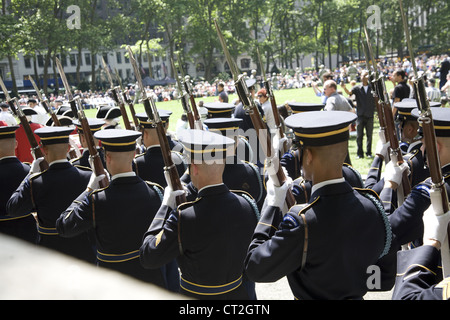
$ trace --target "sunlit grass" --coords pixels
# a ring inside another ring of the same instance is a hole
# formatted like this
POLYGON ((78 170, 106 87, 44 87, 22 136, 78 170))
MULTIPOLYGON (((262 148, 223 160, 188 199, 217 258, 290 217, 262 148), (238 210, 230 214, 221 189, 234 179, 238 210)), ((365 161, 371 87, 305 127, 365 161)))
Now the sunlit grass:
MULTIPOLYGON (((304 88, 300 89, 290 89, 274 91, 275 96, 278 106, 289 101, 304 102, 319 102, 320 98, 316 96, 312 88, 304 88)), ((373 159, 356 159, 357 148, 356 141, 356 133, 353 133, 350 138, 349 145, 350 156, 353 167, 360 172, 361 175, 366 175, 372 163, 373 159)), ((157 102, 156 103, 157 108, 161 110, 169 110, 173 112, 172 116, 170 117, 169 130, 175 131, 177 120, 180 119, 183 112, 182 106, 180 100, 171 100, 173 101, 157 102)), ((377 116, 375 112, 372 150, 372 154, 374 154, 378 139, 378 135, 379 125, 377 116)), ((195 98, 197 105, 200 100, 207 102, 216 101, 218 97, 207 97, 203 98, 195 98)), ((85 110, 87 117, 95 117, 96 109, 85 110)), ((140 113, 145 112, 143 105, 137 104, 135 108, 136 113, 140 113)), ((237 99, 237 95, 233 94, 228 97, 230 102, 237 99)), ((129 119, 132 120, 132 118, 128 107, 126 107, 129 115, 129 119)), ((387 82, 388 89, 392 84, 387 82)), ((362 145, 365 147, 365 137, 362 145)))

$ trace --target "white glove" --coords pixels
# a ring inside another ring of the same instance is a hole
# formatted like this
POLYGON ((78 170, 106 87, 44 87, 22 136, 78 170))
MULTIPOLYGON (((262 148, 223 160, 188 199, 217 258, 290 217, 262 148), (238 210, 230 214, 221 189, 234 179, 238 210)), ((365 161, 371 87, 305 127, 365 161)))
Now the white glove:
POLYGON ((391 160, 386 166, 384 177, 385 181, 390 181, 397 184, 398 185, 400 185, 402 181, 403 174, 406 170, 407 171, 409 175, 409 167, 405 162, 400 165, 400 166, 395 163, 391 160))
POLYGON ((174 190, 168 185, 165 189, 163 198, 162 205, 165 205, 172 209, 176 208, 177 206, 176 199, 177 197, 185 194, 185 190, 174 190))
POLYGON ((386 135, 385 130, 379 130, 378 135, 379 137, 379 139, 383 145, 384 144, 386 143, 386 135))
POLYGON ((288 177, 285 183, 281 186, 276 186, 273 181, 270 175, 266 185, 267 189, 267 195, 266 200, 268 205, 280 208, 284 214, 289 208, 285 208, 286 200, 286 196, 287 192, 291 189, 293 183, 292 179, 288 177))
POLYGON ((277 153, 271 158, 266 158, 265 163, 265 169, 268 175, 270 176, 274 176, 277 174, 279 167, 280 165, 281 167, 281 162, 280 164, 278 153, 277 153))
POLYGON ((388 159, 389 155, 389 152, 390 142, 385 143, 380 139, 377 144, 376 149, 376 154, 381 155, 384 159, 388 159))
POLYGON ((40 158, 33 160, 30 170, 30 174, 35 174, 40 172, 41 171, 40 166, 40 164, 43 160, 44 162, 44 157, 40 157, 40 158))
POLYGON ((87 188, 91 190, 94 190, 99 189, 100 185, 99 186, 100 181, 101 181, 107 176, 104 174, 97 176, 96 176, 94 172, 92 172, 89 183, 88 182, 87 188))
POLYGON ((436 240, 443 244, 447 236, 447 228, 450 221, 450 211, 445 213, 441 215, 437 215, 432 205, 425 212, 423 217, 424 229, 424 233, 423 238, 424 240, 431 239, 436 240))
POLYGON ((288 141, 286 136, 282 137, 284 138, 278 138, 276 135, 273 140, 273 146, 274 150, 279 152, 282 156, 284 153, 284 144, 288 141))

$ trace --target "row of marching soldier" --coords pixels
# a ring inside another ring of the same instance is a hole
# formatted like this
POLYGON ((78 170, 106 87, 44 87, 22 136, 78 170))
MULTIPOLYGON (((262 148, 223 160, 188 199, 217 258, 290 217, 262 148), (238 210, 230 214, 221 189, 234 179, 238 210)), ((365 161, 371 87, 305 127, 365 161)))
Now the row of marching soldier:
MULTIPOLYGON (((281 163, 291 175, 290 182, 278 187, 269 177, 258 175, 258 165, 237 159, 235 152, 239 140, 235 130, 244 122, 235 116, 216 117, 218 110, 227 110, 231 105, 214 103, 209 106, 213 111, 204 123, 208 130, 187 130, 170 145, 182 152, 172 152, 189 201, 177 207, 175 200, 180 192, 172 189, 165 176, 157 140, 150 138, 154 133, 145 114, 138 114, 140 131, 103 128, 106 122, 101 119, 88 119, 111 184, 105 188, 99 188, 100 178, 92 172, 86 147, 79 158, 70 159, 68 152, 71 147, 69 140, 77 132, 80 145, 84 145, 83 131, 77 120, 72 118, 63 126, 43 126, 33 132, 39 137, 49 169, 41 171, 39 164, 45 159, 34 159, 31 164, 22 163, 15 155, 16 133, 20 126, 2 124, 0 138, 2 186, 1 231, 14 235, 100 266, 114 269, 171 290, 202 298, 256 299, 254 282, 271 282, 287 275, 294 296, 300 299, 361 299, 367 292, 367 267, 378 264, 383 272, 381 290, 389 290, 394 286, 395 272, 399 273, 403 283, 404 276, 395 263, 399 254, 399 267, 405 267, 404 256, 419 252, 436 264, 422 270, 438 278, 441 273, 436 243, 443 241, 441 228, 432 223, 423 225, 422 216, 430 206, 430 183, 423 154, 416 101, 405 101, 397 104, 400 140, 409 147, 403 149, 406 166, 398 167, 389 162, 389 143, 378 143, 373 165, 365 181, 344 161, 348 148, 348 126, 356 119, 353 113, 338 111, 320 111, 320 106, 292 102, 293 115, 284 119, 285 125, 294 131, 291 151, 281 155, 281 163), (408 171, 413 191, 397 208, 397 190, 404 170, 408 171), (287 209, 284 201, 288 188, 295 195, 296 205, 287 209), (136 155, 136 142, 139 138, 143 152, 136 155), (409 250, 400 250, 405 243, 409 250)), ((450 110, 435 106, 433 112, 443 173, 447 179, 450 110)), ((442 282, 433 289, 445 293, 446 284, 442 282)), ((171 113, 159 110, 167 125, 171 113)), ((393 297, 399 297, 402 286, 396 285, 393 297)))
MULTIPOLYGON (((209 118, 200 127, 190 118, 191 127, 180 133, 175 142, 163 135, 154 124, 168 123, 169 113, 154 110, 150 99, 143 97, 146 113, 135 115, 139 122, 137 130, 99 129, 104 123, 90 119, 87 133, 85 118, 75 114, 69 126, 46 126, 33 131, 40 139, 40 148, 33 148, 34 158, 29 169, 14 156, 16 126, 1 127, 2 161, 19 171, 14 185, 1 179, 9 188, 2 221, 11 224, 27 221, 37 232, 37 243, 98 265, 119 271, 170 290, 201 299, 256 299, 255 282, 273 282, 285 276, 296 299, 362 299, 369 290, 385 291, 394 288, 393 298, 448 298, 448 279, 445 273, 445 249, 450 212, 441 212, 436 197, 432 155, 438 155, 444 179, 448 178, 450 109, 432 107, 437 153, 430 144, 419 147, 422 138, 428 138, 428 127, 419 108, 423 107, 419 90, 416 99, 389 106, 382 77, 372 80, 379 118, 384 120, 373 166, 365 182, 345 161, 348 157, 349 127, 356 119, 355 113, 342 111, 322 111, 324 105, 298 103, 290 106, 294 114, 284 119, 283 124, 292 131, 294 137, 289 140, 279 126, 271 129, 270 124, 279 120, 269 82, 262 94, 271 97, 272 109, 261 106, 251 96, 253 82, 244 80, 230 59, 230 65, 241 104, 235 107, 226 103, 208 104, 209 118), (72 164, 77 160, 69 161, 70 138, 75 126, 79 135, 94 136, 103 150, 87 156, 88 164, 72 164), (257 131, 257 145, 246 145, 235 130, 244 126, 257 131), (239 157, 239 146, 250 148, 244 155, 254 154, 253 164, 239 157), (94 165, 98 156, 106 170, 100 175, 94 165), (398 130, 394 128, 393 116, 397 116, 398 130), (165 144, 176 150, 165 153, 165 144), (399 140, 409 147, 401 150, 399 140), (42 157, 36 157, 38 151, 44 152, 42 157), (369 270, 378 270, 373 276, 369 270)), ((216 24, 227 59, 229 54, 216 24)), ((190 111, 186 100, 182 100, 186 112, 190 111)), ((11 174, 13 169, 7 168, 5 174, 11 174)))

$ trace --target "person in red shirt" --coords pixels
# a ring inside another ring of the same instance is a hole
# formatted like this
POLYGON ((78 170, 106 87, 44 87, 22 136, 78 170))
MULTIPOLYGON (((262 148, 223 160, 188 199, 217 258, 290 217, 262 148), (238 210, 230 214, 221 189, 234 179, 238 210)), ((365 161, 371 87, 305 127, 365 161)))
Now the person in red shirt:
MULTIPOLYGON (((21 162, 32 163, 34 158, 31 152, 31 146, 29 142, 26 134, 22 124, 20 126, 16 131, 16 135, 17 145, 15 152, 17 157, 21 162)), ((27 116, 31 129, 33 132, 37 129, 44 127, 43 125, 31 122, 31 115, 38 114, 33 109, 29 108, 23 108, 23 113, 27 116)), ((34 135, 39 145, 40 139, 35 133, 34 135)))

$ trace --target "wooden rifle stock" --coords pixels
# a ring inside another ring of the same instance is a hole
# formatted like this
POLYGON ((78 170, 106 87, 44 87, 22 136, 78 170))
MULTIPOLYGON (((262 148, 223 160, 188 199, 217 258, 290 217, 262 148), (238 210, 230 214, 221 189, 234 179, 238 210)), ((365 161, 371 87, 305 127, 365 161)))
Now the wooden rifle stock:
POLYGON ((93 167, 92 169, 96 176, 105 175, 105 178, 99 182, 100 188, 104 188, 109 185, 109 181, 104 168, 103 163, 100 157, 100 155, 96 147, 93 135, 91 130, 87 119, 81 106, 79 106, 78 118, 81 124, 83 132, 84 137, 86 141, 88 149, 92 162, 93 167))
MULTIPOLYGON (((239 97, 244 106, 248 108, 248 112, 264 153, 266 157, 266 161, 272 161, 273 157, 272 149, 272 145, 270 135, 258 109, 254 102, 249 97, 247 88, 244 80, 241 75, 238 80, 235 84, 236 90, 239 97)), ((277 166, 276 178, 280 186, 284 184, 287 180, 287 178, 280 163, 279 160, 277 164, 267 163, 267 165, 272 166, 272 165, 277 166)), ((286 197, 286 203, 289 209, 290 208, 295 205, 296 201, 293 195, 291 190, 288 190, 286 197)), ((279 152, 276 149, 275 152, 279 152)))
MULTIPOLYGON (((262 62, 259 47, 257 47, 257 53, 260 65, 262 75, 264 79, 264 86, 265 88, 271 104, 273 114, 276 127, 278 132, 279 138, 280 139, 285 137, 285 134, 284 129, 281 123, 278 108, 271 84, 269 80, 266 76, 263 63, 262 62)), ((288 149, 288 144, 286 140, 283 144, 283 154, 287 152, 289 148, 288 149)))
MULTIPOLYGON (((249 92, 242 74, 238 76, 238 70, 234 61, 233 61, 226 45, 224 37, 216 20, 214 20, 217 33, 226 58, 234 79, 234 84, 238 95, 242 104, 249 114, 262 148, 265 155, 270 161, 275 158, 272 154, 272 145, 270 137, 268 134, 267 126, 263 122, 261 115, 253 100, 249 98, 250 96, 249 92)), ((280 186, 286 182, 287 178, 279 161, 278 164, 273 164, 269 163, 269 165, 273 165, 277 166, 277 170, 276 177, 273 177, 280 186)), ((286 196, 286 203, 289 208, 295 205, 296 202, 291 189, 288 189, 286 196)))
POLYGON ((129 119, 127 112, 125 108, 124 102, 122 98, 119 94, 118 89, 117 87, 111 89, 112 94, 115 101, 118 105, 120 109, 124 124, 124 125, 127 130, 131 130, 131 127, 129 119))
MULTIPOLYGON (((391 159, 393 158, 397 163, 398 165, 402 165, 404 162, 403 155, 400 148, 398 138, 396 131, 394 118, 392 110, 391 105, 387 96, 387 93, 383 77, 379 77, 377 84, 378 96, 381 100, 381 105, 385 119, 386 124, 385 133, 388 138, 390 143, 391 153, 391 159)), ((403 197, 405 198, 409 195, 411 191, 411 187, 410 182, 407 171, 405 171, 402 178, 402 183, 403 197)), ((401 202, 405 199, 399 199, 401 202)))
MULTIPOLYGON (((172 152, 170 148, 168 140, 165 132, 164 125, 159 116, 160 115, 155 116, 156 107, 150 97, 143 100, 146 112, 156 131, 160 145, 164 163, 165 165, 164 170, 169 173, 170 181, 173 190, 184 190, 176 166, 173 161, 172 156, 172 152)), ((177 197, 177 203, 178 205, 186 202, 186 198, 185 194, 177 197)))
POLYGON ((130 109, 130 110, 136 130, 138 130, 138 129, 140 125, 138 119, 137 119, 135 110, 134 105, 132 101, 129 97, 126 92, 122 92, 122 95, 123 99, 128 105, 130 109))
MULTIPOLYGON (((160 145, 165 166, 164 168, 165 172, 168 172, 170 179, 170 183, 174 191, 175 190, 184 190, 176 167, 173 161, 171 151, 164 127, 155 104, 151 97, 147 97, 138 66, 131 49, 128 45, 127 47, 130 61, 133 67, 136 79, 140 88, 142 91, 144 107, 149 120, 153 125, 156 130, 160 145)), ((178 205, 187 201, 184 193, 180 196, 177 196, 176 201, 178 205)))
POLYGON ((176 72, 175 76, 176 78, 178 89, 179 94, 182 105, 183 110, 186 115, 188 120, 189 126, 192 129, 196 129, 194 115, 191 108, 190 109, 188 98, 188 92, 183 93, 183 87, 178 76, 178 72, 176 68, 172 57, 171 59, 171 63, 173 71, 176 72))
POLYGON ((419 122, 423 129, 423 133, 427 154, 427 161, 430 173, 430 176, 434 189, 439 189, 442 197, 442 211, 444 213, 449 211, 449 202, 446 190, 437 148, 436 137, 432 114, 427 97, 425 84, 423 78, 413 79, 413 84, 419 107, 420 113, 419 122))
POLYGON ((195 129, 202 130, 203 130, 203 125, 201 121, 201 120, 195 100, 195 98, 192 92, 192 89, 188 79, 187 80, 183 70, 179 54, 178 56, 178 63, 180 71, 182 76, 182 80, 186 93, 189 97, 189 100, 191 104, 191 106, 190 110, 191 110, 193 114, 193 118, 195 129))

